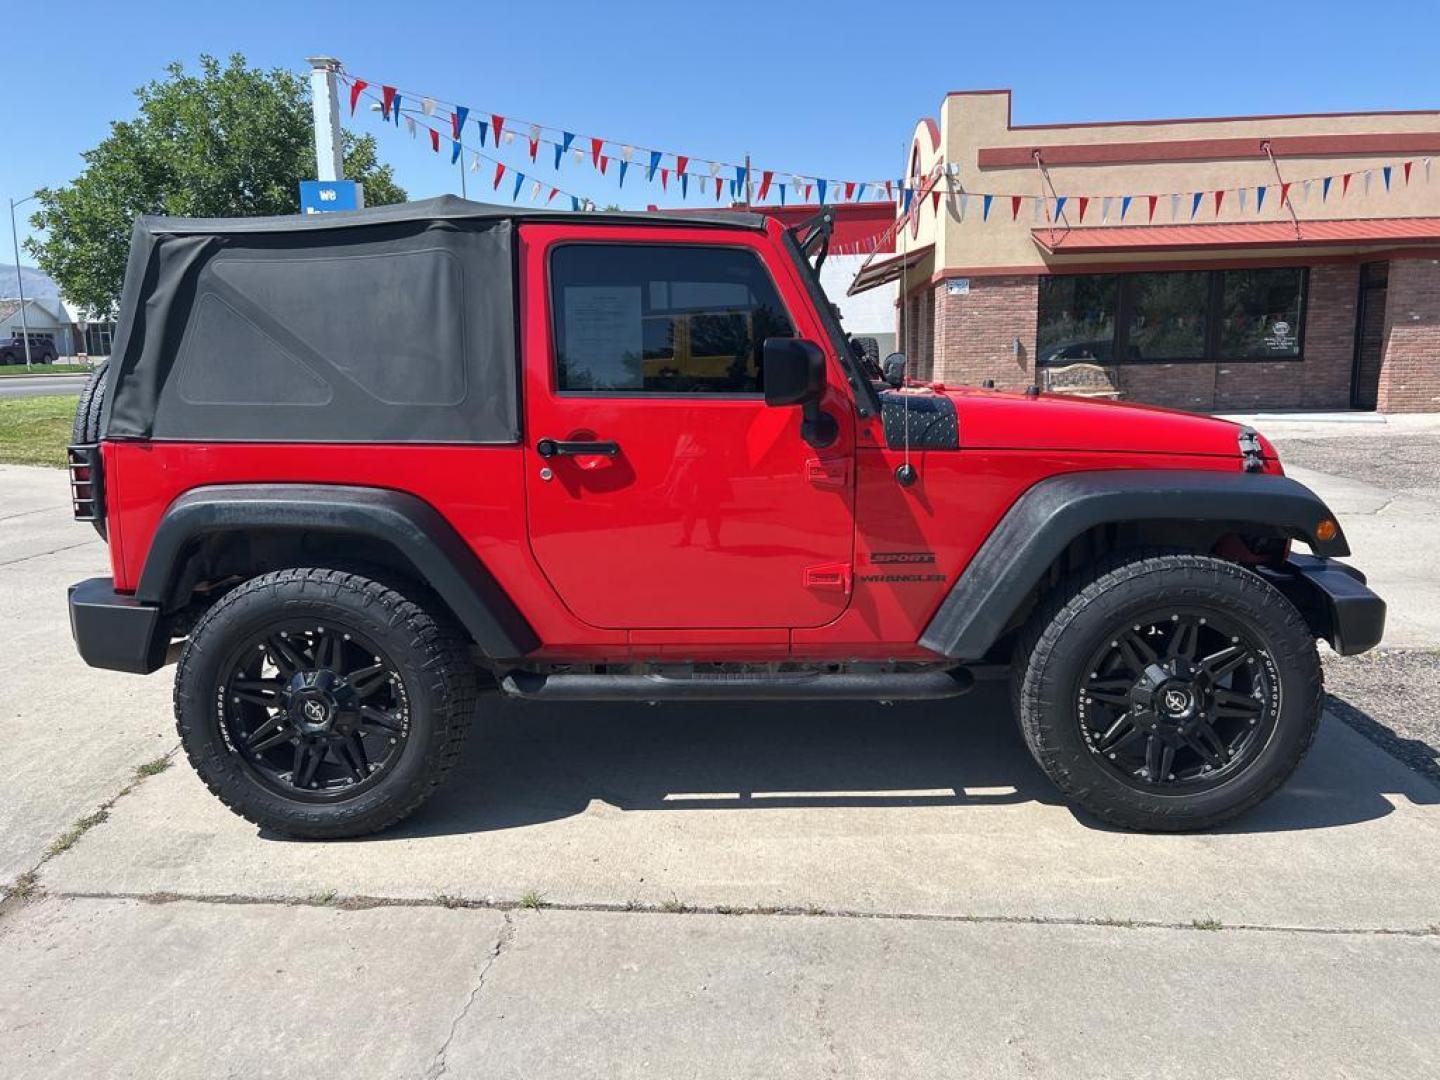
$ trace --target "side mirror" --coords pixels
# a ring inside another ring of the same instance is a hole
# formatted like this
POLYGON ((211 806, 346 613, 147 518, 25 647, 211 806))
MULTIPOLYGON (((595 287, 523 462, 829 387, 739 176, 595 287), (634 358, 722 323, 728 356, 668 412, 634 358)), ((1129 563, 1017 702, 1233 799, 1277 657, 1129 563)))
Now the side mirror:
POLYGON ((824 353, 816 344, 807 340, 792 338, 767 338, 763 344, 764 395, 767 406, 802 405, 801 435, 805 441, 816 447, 829 446, 838 436, 838 425, 834 418, 819 407, 826 388, 826 363, 824 353))
POLYGON ((765 400, 768 406, 783 406, 818 402, 825 389, 825 357, 819 347, 808 340, 792 338, 767 338, 763 344, 763 368, 765 400))
POLYGON ((892 387, 900 388, 904 385, 908 360, 905 354, 900 352, 893 352, 886 357, 882 364, 882 376, 885 383, 892 387))

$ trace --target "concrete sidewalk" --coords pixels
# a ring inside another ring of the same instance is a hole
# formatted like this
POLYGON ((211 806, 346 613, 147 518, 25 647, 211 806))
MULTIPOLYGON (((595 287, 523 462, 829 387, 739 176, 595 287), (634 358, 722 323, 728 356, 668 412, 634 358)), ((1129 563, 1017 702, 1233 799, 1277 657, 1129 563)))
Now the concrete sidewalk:
MULTIPOLYGON (((87 670, 74 655, 65 621, 64 585, 106 569, 103 545, 70 517, 62 472, 0 467, 0 628, 12 645, 0 701, 0 881, 26 884, 0 911, 0 1077, 306 1076, 339 1072, 356 1077, 869 1076, 1426 1077, 1440 1058, 1440 789, 1329 716, 1311 755, 1283 792, 1231 828, 1191 837, 1111 832, 1064 806, 1024 752, 999 685, 984 686, 961 705, 595 708, 502 704, 485 714, 445 790, 407 825, 365 841, 307 845, 262 834, 214 801, 184 763, 156 772, 174 744, 169 672, 145 679, 87 670)), ((1363 501, 1390 497, 1317 474, 1305 478, 1335 503, 1363 565, 1409 636, 1436 642, 1432 572, 1409 556, 1435 519, 1404 508, 1365 515, 1363 501)))

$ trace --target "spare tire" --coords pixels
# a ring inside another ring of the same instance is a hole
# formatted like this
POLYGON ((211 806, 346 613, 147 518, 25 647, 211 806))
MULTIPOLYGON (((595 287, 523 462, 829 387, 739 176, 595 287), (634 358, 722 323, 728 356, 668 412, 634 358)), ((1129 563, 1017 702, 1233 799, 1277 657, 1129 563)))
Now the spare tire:
MULTIPOLYGON (((107 357, 96 365, 80 394, 77 404, 71 442, 76 445, 98 443, 101 438, 101 422, 106 393, 106 377, 109 361, 107 357)), ((93 523, 101 538, 108 541, 106 521, 102 513, 93 523)))
POLYGON ((879 370, 880 360, 878 340, 874 337, 868 336, 856 336, 851 339, 858 348, 865 359, 869 364, 873 365, 875 370, 879 370))
POLYGON ((100 442, 100 427, 106 390, 106 374, 109 362, 107 357, 96 365, 78 399, 71 440, 73 444, 86 444, 100 442))

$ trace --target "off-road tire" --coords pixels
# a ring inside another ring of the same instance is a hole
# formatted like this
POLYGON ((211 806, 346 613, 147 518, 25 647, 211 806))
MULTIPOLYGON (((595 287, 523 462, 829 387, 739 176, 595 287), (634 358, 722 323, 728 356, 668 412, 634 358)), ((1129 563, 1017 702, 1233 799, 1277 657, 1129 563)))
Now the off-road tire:
POLYGON ((77 404, 71 439, 73 444, 87 444, 99 442, 101 437, 100 426, 106 391, 106 378, 109 362, 108 357, 96 365, 81 392, 77 404))
POLYGON ((189 760, 209 789, 234 812, 262 828, 295 837, 321 839, 356 837, 380 831, 406 818, 433 794, 457 759, 477 704, 477 679, 464 634, 441 613, 427 611, 385 583, 336 569, 294 568, 263 574, 231 590, 198 620, 181 655, 175 680, 174 703, 178 731, 189 760), (371 639, 395 664, 409 694, 410 722, 406 748, 389 776, 350 799, 321 805, 288 799, 257 780, 228 745, 221 730, 217 694, 231 650, 267 623, 300 616, 349 627, 371 639))
POLYGON ((1012 696, 1024 739, 1041 768, 1067 798, 1109 824, 1141 831, 1188 831, 1212 827, 1248 811, 1277 790, 1293 772, 1315 738, 1321 709, 1322 675, 1313 635, 1292 603, 1259 576, 1242 566, 1212 557, 1161 551, 1120 553, 1063 583, 1033 614, 1017 647, 1012 696), (1174 796, 1135 789, 1107 772, 1083 737, 1077 711, 1077 689, 1094 650, 1139 612, 1169 603, 1215 612, 1243 624, 1268 651, 1279 677, 1280 695, 1273 733, 1246 768, 1218 788, 1174 796))
POLYGON ((865 359, 878 371, 880 365, 879 342, 874 336, 859 336, 852 339, 860 350, 865 359))

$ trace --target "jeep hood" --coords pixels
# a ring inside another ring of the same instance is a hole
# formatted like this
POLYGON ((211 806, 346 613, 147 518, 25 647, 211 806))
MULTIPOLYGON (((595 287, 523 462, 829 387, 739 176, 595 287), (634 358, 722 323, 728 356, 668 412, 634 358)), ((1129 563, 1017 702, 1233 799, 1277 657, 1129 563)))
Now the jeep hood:
POLYGON ((1004 391, 946 388, 938 391, 953 399, 958 413, 961 449, 1071 450, 1210 455, 1237 458, 1240 424, 1162 407, 1047 394, 1031 395, 1004 391))

